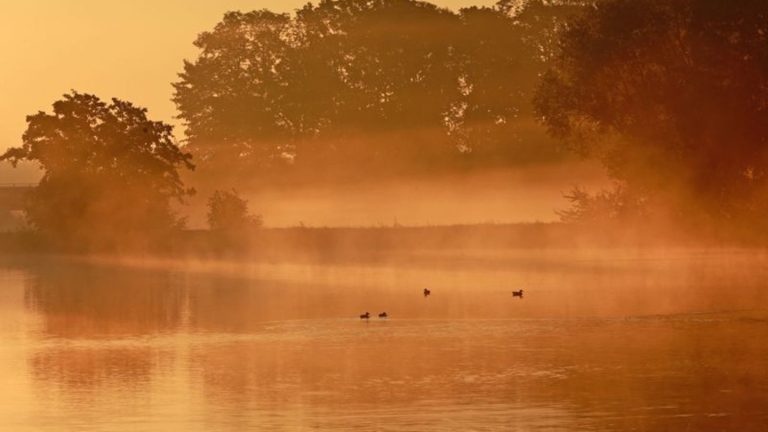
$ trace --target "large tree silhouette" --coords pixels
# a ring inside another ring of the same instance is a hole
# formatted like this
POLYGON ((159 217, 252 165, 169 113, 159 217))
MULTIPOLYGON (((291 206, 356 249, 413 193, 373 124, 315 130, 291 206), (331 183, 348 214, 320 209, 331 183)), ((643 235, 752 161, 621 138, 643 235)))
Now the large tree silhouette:
POLYGON ((183 187, 178 168, 192 169, 191 155, 180 150, 174 141, 171 126, 147 118, 145 109, 117 99, 108 104, 93 95, 72 92, 53 104, 53 113, 40 112, 27 117, 28 126, 21 147, 9 149, 0 159, 15 164, 22 160, 36 161, 46 173, 29 198, 26 208, 28 219, 40 232, 61 246, 76 249, 99 248, 127 248, 147 246, 163 238, 180 222, 170 209, 171 200, 180 200, 191 192, 183 187))
POLYGON ((609 0, 596 3, 562 35, 557 60, 545 76, 537 98, 538 110, 554 135, 565 138, 576 151, 601 160, 613 176, 635 194, 641 194, 687 218, 698 214, 709 220, 740 220, 764 215, 768 205, 768 3, 760 0, 727 1, 721 0, 609 0))
POLYGON ((540 134, 521 137, 523 129, 531 124, 530 98, 544 60, 540 41, 531 36, 545 34, 541 29, 551 29, 553 20, 537 12, 545 10, 551 14, 554 6, 533 0, 530 7, 515 11, 503 2, 494 8, 469 8, 456 13, 425 2, 410 0, 323 0, 317 5, 308 4, 293 15, 263 11, 228 13, 213 31, 202 33, 194 43, 200 50, 199 58, 185 64, 174 94, 181 118, 186 122, 190 149, 200 158, 202 167, 213 172, 230 173, 239 178, 255 175, 273 180, 306 175, 319 179, 325 172, 334 175, 372 176, 405 171, 418 172, 476 166, 506 165, 556 157, 554 147, 540 134))

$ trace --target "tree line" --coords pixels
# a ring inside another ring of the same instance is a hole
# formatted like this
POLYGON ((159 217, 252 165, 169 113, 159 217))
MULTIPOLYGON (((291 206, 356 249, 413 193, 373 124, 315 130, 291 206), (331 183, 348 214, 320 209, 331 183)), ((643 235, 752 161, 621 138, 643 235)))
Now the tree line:
MULTIPOLYGON (((285 15, 269 11, 229 12, 212 30, 201 33, 194 43, 200 55, 184 63, 173 96, 185 128, 184 138, 175 138, 171 126, 147 119, 146 110, 116 99, 107 103, 92 95, 73 92, 53 104, 53 112, 30 115, 21 147, 9 149, 0 160, 38 162, 46 173, 26 205, 30 224, 62 245, 95 244, 105 248, 160 239, 184 224, 172 210, 172 201, 183 202, 193 191, 183 184, 181 172, 195 169, 194 179, 216 185, 248 185, 361 179, 506 167, 561 158, 569 152, 601 161, 616 182, 616 189, 593 195, 577 189, 569 196, 575 205, 561 214, 566 221, 610 220, 651 215, 704 225, 718 223, 754 226, 768 211, 766 172, 766 78, 768 74, 768 3, 757 0, 594 0, 502 0, 492 7, 472 7, 454 11, 416 0, 324 0, 285 15)), ((210 199, 210 215, 226 215, 232 226, 258 225, 237 193, 219 191, 210 199)))
POLYGON ((565 2, 529 1, 517 8, 508 0, 489 8, 470 7, 454 12, 426 2, 407 0, 332 0, 304 6, 292 15, 262 11, 228 13, 212 31, 202 33, 195 42, 201 53, 194 61, 186 62, 175 88, 174 100, 187 128, 187 145, 206 165, 200 169, 216 179, 229 176, 240 182, 318 181, 322 176, 342 179, 517 165, 559 158, 556 142, 535 130, 532 97, 552 48, 552 34, 577 7, 565 2))

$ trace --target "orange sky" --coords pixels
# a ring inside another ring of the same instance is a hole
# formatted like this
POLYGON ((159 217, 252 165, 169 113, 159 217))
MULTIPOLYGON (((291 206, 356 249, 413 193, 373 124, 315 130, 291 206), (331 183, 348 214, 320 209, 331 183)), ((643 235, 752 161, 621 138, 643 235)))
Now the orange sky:
MULTIPOLYGON (((71 89, 98 94, 102 98, 119 97, 149 108, 151 118, 172 122, 176 108, 170 101, 172 93, 171 83, 181 69, 183 58, 193 58, 196 53, 192 43, 198 33, 213 27, 227 10, 249 10, 266 8, 277 11, 291 11, 304 4, 305 0, 2 0, 0 19, 0 51, 4 57, 0 69, 0 150, 17 145, 25 128, 25 116, 40 110, 49 110, 52 102, 71 89)), ((453 8, 474 5, 492 5, 495 0, 432 0, 437 5, 453 8)), ((0 181, 14 180, 4 165, 0 170, 0 181)))

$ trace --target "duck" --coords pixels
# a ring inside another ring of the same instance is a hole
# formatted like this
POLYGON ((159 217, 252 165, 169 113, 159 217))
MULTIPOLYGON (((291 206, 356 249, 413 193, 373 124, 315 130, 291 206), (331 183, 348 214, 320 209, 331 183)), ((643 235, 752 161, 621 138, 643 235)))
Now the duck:
POLYGON ((521 300, 523 297, 523 291, 521 288, 520 290, 512 292, 513 297, 520 297, 521 300))
POLYGON ((365 313, 360 315, 360 319, 363 319, 368 320, 370 318, 370 314, 369 312, 365 312, 365 313))
POLYGON ((382 312, 378 314, 378 317, 382 319, 388 318, 388 316, 387 312, 382 312))
POLYGON ((424 288, 423 293, 424 297, 430 296, 431 292, 429 289, 425 288, 424 288))

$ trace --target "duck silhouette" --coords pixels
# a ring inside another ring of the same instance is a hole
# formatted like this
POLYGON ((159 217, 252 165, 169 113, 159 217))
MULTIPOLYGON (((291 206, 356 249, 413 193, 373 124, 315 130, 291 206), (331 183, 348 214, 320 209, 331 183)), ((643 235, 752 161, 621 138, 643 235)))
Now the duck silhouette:
POLYGON ((382 319, 387 318, 388 318, 388 316, 387 312, 382 312, 378 314, 378 317, 382 319))
POLYGON ((520 290, 512 292, 513 297, 519 297, 521 300, 523 297, 523 291, 521 288, 520 290))
POLYGON ((369 312, 365 312, 365 313, 360 315, 360 319, 363 319, 368 320, 370 318, 370 314, 369 312))
POLYGON ((424 288, 423 293, 424 297, 428 297, 431 293, 430 289, 424 288))

